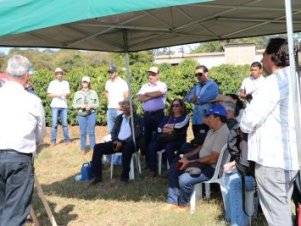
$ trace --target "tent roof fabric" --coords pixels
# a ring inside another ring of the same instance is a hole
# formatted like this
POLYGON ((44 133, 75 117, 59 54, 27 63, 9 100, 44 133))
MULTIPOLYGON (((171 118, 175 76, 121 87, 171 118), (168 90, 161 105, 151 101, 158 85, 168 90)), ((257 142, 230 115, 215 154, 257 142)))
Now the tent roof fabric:
MULTIPOLYGON (((214 1, 172 0, 122 0, 108 1, 104 0, 74 1, 68 0, 60 1, 26 0, 12 1, 5 0, 0 2, 0 46, 41 47, 94 50, 119 52, 130 51, 137 51, 175 45, 216 40, 273 34, 286 32, 285 4, 284 0, 218 0, 214 1), (6 4, 4 8, 1 4, 6 4)), ((294 31, 301 31, 301 1, 292 0, 294 31)))

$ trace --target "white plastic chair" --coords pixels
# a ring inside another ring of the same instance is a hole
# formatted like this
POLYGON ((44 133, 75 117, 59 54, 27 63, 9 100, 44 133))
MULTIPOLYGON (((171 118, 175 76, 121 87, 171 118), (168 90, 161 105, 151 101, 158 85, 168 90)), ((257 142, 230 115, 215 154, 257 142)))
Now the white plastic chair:
MULTIPOLYGON (((162 168, 162 156, 165 151, 165 149, 163 149, 157 152, 158 158, 158 165, 157 163, 158 167, 158 175, 161 176, 162 168)), ((167 159, 167 169, 169 169, 169 163, 167 159)))
MULTIPOLYGON (((194 214, 196 206, 198 200, 203 197, 202 196, 202 185, 204 182, 205 186, 205 190, 206 198, 210 198, 210 183, 217 183, 221 186, 221 190, 224 189, 223 176, 223 170, 222 166, 226 163, 230 161, 230 155, 227 149, 227 145, 228 144, 224 145, 220 152, 216 165, 215 170, 213 176, 210 180, 199 183, 194 185, 194 189, 190 199, 190 212, 194 214)), ((224 194, 222 191, 222 197, 224 202, 224 194)))
MULTIPOLYGON (((130 166, 129 179, 132 180, 135 178, 134 175, 134 158, 136 161, 137 166, 138 170, 138 173, 141 174, 141 165, 139 156, 139 152, 136 152, 132 154, 132 156, 130 166)), ((113 172, 114 166, 113 161, 111 161, 111 167, 110 165, 111 172, 110 177, 112 180, 113 176, 113 172)), ((119 152, 112 155, 113 156, 122 156, 122 154, 123 153, 119 152)))

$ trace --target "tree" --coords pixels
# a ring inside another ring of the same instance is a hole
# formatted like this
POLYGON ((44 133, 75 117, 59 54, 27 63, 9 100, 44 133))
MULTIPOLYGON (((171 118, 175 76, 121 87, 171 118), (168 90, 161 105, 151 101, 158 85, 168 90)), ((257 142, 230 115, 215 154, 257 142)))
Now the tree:
POLYGON ((81 52, 77 50, 61 50, 56 53, 55 61, 54 59, 55 68, 56 67, 61 67, 65 72, 71 71, 72 68, 77 68, 81 67, 83 68, 85 67, 83 57, 81 52))

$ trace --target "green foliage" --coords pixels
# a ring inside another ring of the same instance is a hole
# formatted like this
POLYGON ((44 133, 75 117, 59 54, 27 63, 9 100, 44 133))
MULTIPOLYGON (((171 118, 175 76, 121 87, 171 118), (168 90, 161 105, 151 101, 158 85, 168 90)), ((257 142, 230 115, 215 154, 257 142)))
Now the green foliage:
MULTIPOLYGON (((80 83, 82 76, 86 75, 90 76, 92 87, 99 95, 100 105, 97 115, 97 123, 101 125, 106 125, 106 99, 104 93, 104 89, 105 83, 109 77, 107 73, 107 65, 97 67, 92 67, 92 66, 72 68, 68 71, 64 77, 65 80, 69 81, 70 85, 71 94, 68 99, 68 104, 69 108, 68 119, 69 124, 73 125, 77 124, 77 114, 75 110, 71 108, 73 97, 75 92, 80 89, 80 83)), ((167 105, 175 98, 183 98, 186 94, 195 84, 197 82, 194 75, 195 67, 198 63, 189 59, 176 66, 172 66, 167 64, 156 65, 160 67, 160 80, 166 82, 168 88, 167 105)), ((249 75, 249 65, 242 66, 224 65, 211 68, 209 76, 218 83, 220 90, 223 94, 230 93, 237 93, 243 79, 249 75)), ((51 80, 55 78, 52 71, 44 69, 46 70, 39 70, 31 79, 37 95, 42 99, 46 114, 46 122, 48 126, 51 125, 51 110, 50 106, 51 98, 47 97, 47 88, 51 80)), ((148 75, 147 71, 152 64, 150 63, 141 63, 137 62, 130 67, 130 73, 131 77, 130 84, 133 102, 137 105, 137 110, 138 114, 142 114, 141 104, 137 101, 135 97, 142 85, 148 82, 148 75)), ((119 74, 123 79, 127 80, 127 71, 119 69, 119 74)), ((192 105, 188 104, 188 109, 192 110, 192 105)))
POLYGON ((200 44, 197 48, 192 51, 192 53, 202 53, 215 52, 219 52, 223 51, 223 49, 224 41, 210 41, 212 42, 207 42, 203 44, 200 44))
POLYGON ((236 66, 225 64, 220 66, 211 68, 209 75, 213 80, 215 80, 218 85, 220 90, 222 94, 231 93, 238 93, 241 84, 243 79, 249 75, 249 65, 240 66, 236 66))

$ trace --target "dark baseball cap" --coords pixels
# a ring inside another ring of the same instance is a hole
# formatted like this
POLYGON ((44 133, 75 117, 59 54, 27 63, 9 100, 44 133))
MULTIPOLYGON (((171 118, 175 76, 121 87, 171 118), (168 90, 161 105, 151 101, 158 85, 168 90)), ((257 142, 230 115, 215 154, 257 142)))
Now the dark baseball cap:
POLYGON ((114 65, 113 65, 109 67, 107 72, 110 73, 118 72, 117 71, 117 67, 114 65))

